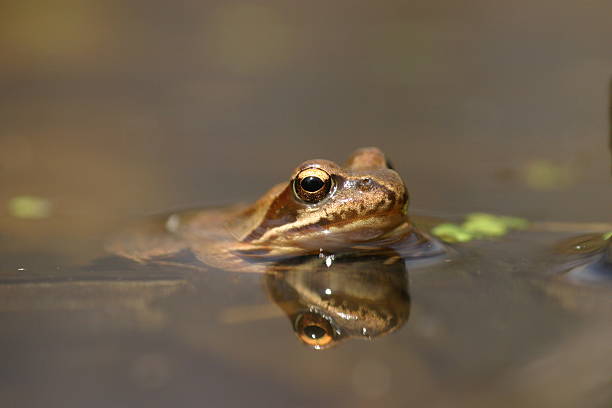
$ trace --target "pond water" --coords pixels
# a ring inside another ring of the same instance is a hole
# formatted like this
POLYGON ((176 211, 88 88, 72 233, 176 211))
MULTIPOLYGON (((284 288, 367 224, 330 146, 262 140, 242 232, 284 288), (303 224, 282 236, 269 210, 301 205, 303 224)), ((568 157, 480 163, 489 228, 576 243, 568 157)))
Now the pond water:
MULTIPOLYGON (((38 268, 13 272, 6 266, 1 283, 2 342, 4 353, 3 398, 22 406, 42 406, 49 402, 71 406, 164 406, 184 400, 186 406, 242 406, 248 399, 253 406, 279 406, 335 403, 340 406, 357 406, 374 403, 392 407, 433 402, 441 406, 582 405, 603 406, 610 401, 610 355, 612 299, 609 287, 576 285, 558 277, 560 265, 548 246, 563 234, 518 232, 499 240, 465 244, 445 261, 423 266, 400 263, 386 264, 385 259, 339 258, 328 268, 319 257, 286 264, 283 271, 265 275, 235 273, 212 269, 205 273, 184 268, 144 265, 110 256, 76 268, 38 268), (312 310, 325 311, 341 334, 318 351, 308 345, 307 324, 322 327, 312 310), (300 324, 299 315, 310 322, 300 324)), ((19 255, 12 264, 36 255, 19 255)))
POLYGON ((310 406, 557 407, 609 407, 612 402, 612 250, 603 246, 594 252, 559 251, 559 244, 591 232, 603 233, 612 220, 610 104, 612 72, 610 2, 562 4, 545 0, 509 4, 388 1, 383 6, 343 0, 330 5, 271 3, 184 2, 172 7, 160 2, 108 2, 62 0, 54 3, 10 1, 2 15, 0 125, 0 397, 1 405, 22 407, 310 406), (406 182, 411 195, 411 213, 456 221, 475 211, 524 217, 539 227, 451 246, 449 255, 430 263, 392 262, 385 256, 362 258, 340 255, 328 266, 325 258, 305 257, 281 263, 266 274, 239 273, 212 268, 140 264, 105 252, 107 241, 136 217, 179 209, 254 201, 275 183, 289 179, 292 169, 306 159, 326 158, 341 162, 357 147, 372 145, 382 147, 406 182), (328 331, 343 333, 329 340, 328 331))

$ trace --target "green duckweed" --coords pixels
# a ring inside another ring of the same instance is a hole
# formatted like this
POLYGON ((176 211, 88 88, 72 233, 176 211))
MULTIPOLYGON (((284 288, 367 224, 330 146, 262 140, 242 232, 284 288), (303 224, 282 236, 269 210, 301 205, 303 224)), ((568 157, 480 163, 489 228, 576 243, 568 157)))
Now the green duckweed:
POLYGON ((465 221, 461 224, 446 223, 438 225, 431 230, 433 234, 446 242, 452 243, 461 242, 467 242, 474 239, 493 238, 500 237, 515 229, 525 229, 529 224, 527 220, 521 218, 508 216, 500 216, 484 213, 473 213, 467 215, 465 221))

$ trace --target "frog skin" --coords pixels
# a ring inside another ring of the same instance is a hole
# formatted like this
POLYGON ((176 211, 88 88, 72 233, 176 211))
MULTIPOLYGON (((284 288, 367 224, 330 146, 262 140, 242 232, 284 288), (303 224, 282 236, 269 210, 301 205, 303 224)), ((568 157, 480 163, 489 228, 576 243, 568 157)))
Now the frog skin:
POLYGON ((358 149, 352 154, 345 165, 341 166, 329 160, 308 160, 294 170, 288 182, 278 184, 251 205, 239 205, 223 209, 195 210, 176 213, 150 220, 127 231, 109 245, 110 252, 141 262, 148 262, 170 257, 189 249, 203 264, 230 271, 266 273, 266 263, 289 257, 323 252, 330 253, 338 251, 374 251, 392 248, 404 258, 420 258, 444 252, 441 244, 414 228, 408 216, 408 191, 399 174, 389 166, 384 154, 376 147, 358 149))

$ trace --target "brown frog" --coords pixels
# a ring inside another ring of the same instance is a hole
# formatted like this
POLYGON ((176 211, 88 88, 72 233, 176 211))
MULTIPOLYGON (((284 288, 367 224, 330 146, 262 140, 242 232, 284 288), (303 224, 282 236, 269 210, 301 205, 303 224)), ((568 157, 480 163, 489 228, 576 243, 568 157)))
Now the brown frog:
POLYGON ((116 254, 141 262, 159 261, 188 249, 204 264, 226 270, 264 273, 271 262, 307 254, 361 251, 373 252, 392 249, 403 258, 419 258, 442 253, 443 246, 415 228, 408 217, 408 191, 400 176, 389 164, 384 155, 378 148, 370 147, 355 151, 343 167, 329 160, 309 160, 298 166, 291 175, 289 182, 278 184, 251 205, 239 205, 228 208, 185 211, 156 218, 130 229, 110 244, 109 249, 116 254))

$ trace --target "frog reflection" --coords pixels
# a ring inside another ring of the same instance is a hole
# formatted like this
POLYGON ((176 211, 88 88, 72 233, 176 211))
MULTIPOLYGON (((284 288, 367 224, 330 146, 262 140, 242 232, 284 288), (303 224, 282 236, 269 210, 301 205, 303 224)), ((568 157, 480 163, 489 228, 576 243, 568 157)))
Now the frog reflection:
POLYGON ((316 349, 323 349, 331 347, 349 338, 372 339, 398 329, 408 320, 410 308, 410 300, 405 262, 394 253, 367 256, 359 255, 312 256, 298 258, 278 264, 264 278, 268 292, 273 301, 287 314, 298 337, 303 343, 316 349))
POLYGON ((564 241, 557 246, 557 251, 568 257, 568 261, 565 263, 563 276, 572 282, 612 286, 612 237, 609 233, 604 235, 598 234, 590 234, 577 237, 564 241))

